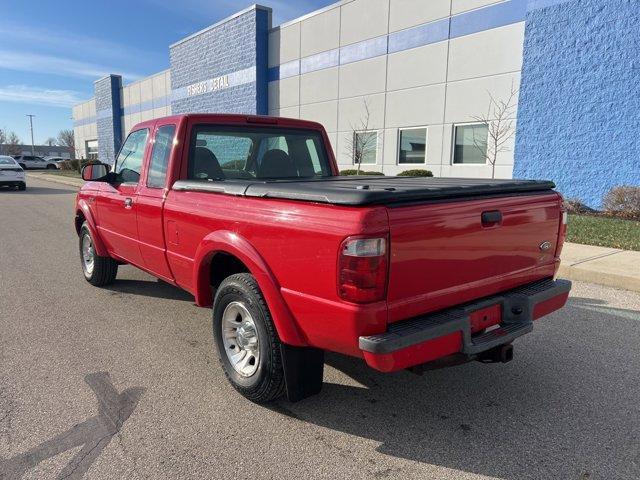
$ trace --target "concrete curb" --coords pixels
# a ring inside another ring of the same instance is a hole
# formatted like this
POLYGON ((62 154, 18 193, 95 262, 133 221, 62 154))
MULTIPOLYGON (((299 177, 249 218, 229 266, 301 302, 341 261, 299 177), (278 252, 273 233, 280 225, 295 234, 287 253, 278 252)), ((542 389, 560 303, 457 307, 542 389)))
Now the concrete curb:
POLYGON ((636 292, 640 292, 640 252, 608 248, 566 243, 562 253, 562 263, 558 273, 559 277, 571 280, 587 282, 636 292))
POLYGON ((69 177, 64 177, 52 175, 42 174, 27 173, 27 177, 31 179, 47 181, 51 182, 80 188, 85 182, 80 179, 76 179, 69 177))

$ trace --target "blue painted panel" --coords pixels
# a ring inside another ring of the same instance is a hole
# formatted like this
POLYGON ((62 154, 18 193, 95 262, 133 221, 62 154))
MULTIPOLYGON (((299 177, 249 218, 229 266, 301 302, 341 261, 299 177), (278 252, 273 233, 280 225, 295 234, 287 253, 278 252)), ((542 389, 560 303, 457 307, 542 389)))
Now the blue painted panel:
POLYGON ((433 22, 409 29, 394 33, 389 35, 389 53, 394 53, 405 50, 418 47, 437 42, 449 39, 450 23, 450 19, 449 18, 433 22))
POLYGON ((475 10, 451 17, 451 38, 455 38, 523 21, 526 13, 526 0, 510 0, 505 2, 475 10))
POLYGON ((342 65, 375 57, 387 54, 388 44, 388 40, 387 36, 383 36, 343 47, 340 50, 340 64, 342 65))
POLYGON ((640 44, 640 9, 634 0, 572 0, 544 8, 532 9, 527 13, 523 66, 516 141, 514 174, 515 178, 551 178, 566 197, 577 198, 596 208, 600 206, 604 195, 614 186, 623 184, 640 185, 640 61, 638 55, 640 44))
POLYGON ((309 73, 315 71, 327 68, 338 66, 339 62, 340 52, 338 48, 330 51, 325 52, 304 58, 301 61, 301 66, 300 68, 301 74, 309 73))

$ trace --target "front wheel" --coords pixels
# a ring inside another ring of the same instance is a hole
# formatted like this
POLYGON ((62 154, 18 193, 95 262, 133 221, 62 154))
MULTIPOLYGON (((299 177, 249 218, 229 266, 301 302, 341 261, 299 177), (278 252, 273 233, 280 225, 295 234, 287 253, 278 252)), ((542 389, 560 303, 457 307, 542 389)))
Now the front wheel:
POLYGON ((213 309, 213 331, 221 365, 228 380, 237 391, 250 400, 257 403, 266 403, 281 397, 285 391, 285 382, 280 345, 280 341, 267 306, 254 277, 246 272, 230 276, 222 282, 216 293, 213 309))
POLYGON ((58 168, 53 164, 48 164, 46 167, 47 170, 55 170, 58 168))
POLYGON ((19 163, 20 167, 24 170, 27 170, 27 168, 25 164, 23 163, 19 163))
POLYGON ((84 222, 81 228, 79 240, 80 257, 83 271, 86 280, 93 285, 99 287, 113 283, 117 275, 118 265, 116 261, 109 257, 104 257, 100 256, 96 253, 93 240, 90 231, 86 222, 84 222))

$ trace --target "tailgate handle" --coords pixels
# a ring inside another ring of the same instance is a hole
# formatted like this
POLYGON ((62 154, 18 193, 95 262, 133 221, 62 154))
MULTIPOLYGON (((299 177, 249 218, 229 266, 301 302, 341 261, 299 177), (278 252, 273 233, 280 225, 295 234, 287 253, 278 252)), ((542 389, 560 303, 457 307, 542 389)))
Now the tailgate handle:
POLYGON ((491 226, 502 223, 502 213, 499 211, 487 211, 482 213, 481 218, 483 226, 491 226))

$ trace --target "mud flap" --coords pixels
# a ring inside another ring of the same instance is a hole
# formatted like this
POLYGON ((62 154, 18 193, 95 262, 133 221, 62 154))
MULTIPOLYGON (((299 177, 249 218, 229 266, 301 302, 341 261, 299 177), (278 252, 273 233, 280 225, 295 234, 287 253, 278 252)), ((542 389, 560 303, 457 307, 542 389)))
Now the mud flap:
POLYGON ((297 347, 284 344, 281 344, 281 349, 286 386, 287 396, 288 400, 292 402, 296 402, 317 394, 321 391, 323 382, 324 354, 324 350, 308 347, 297 347))

